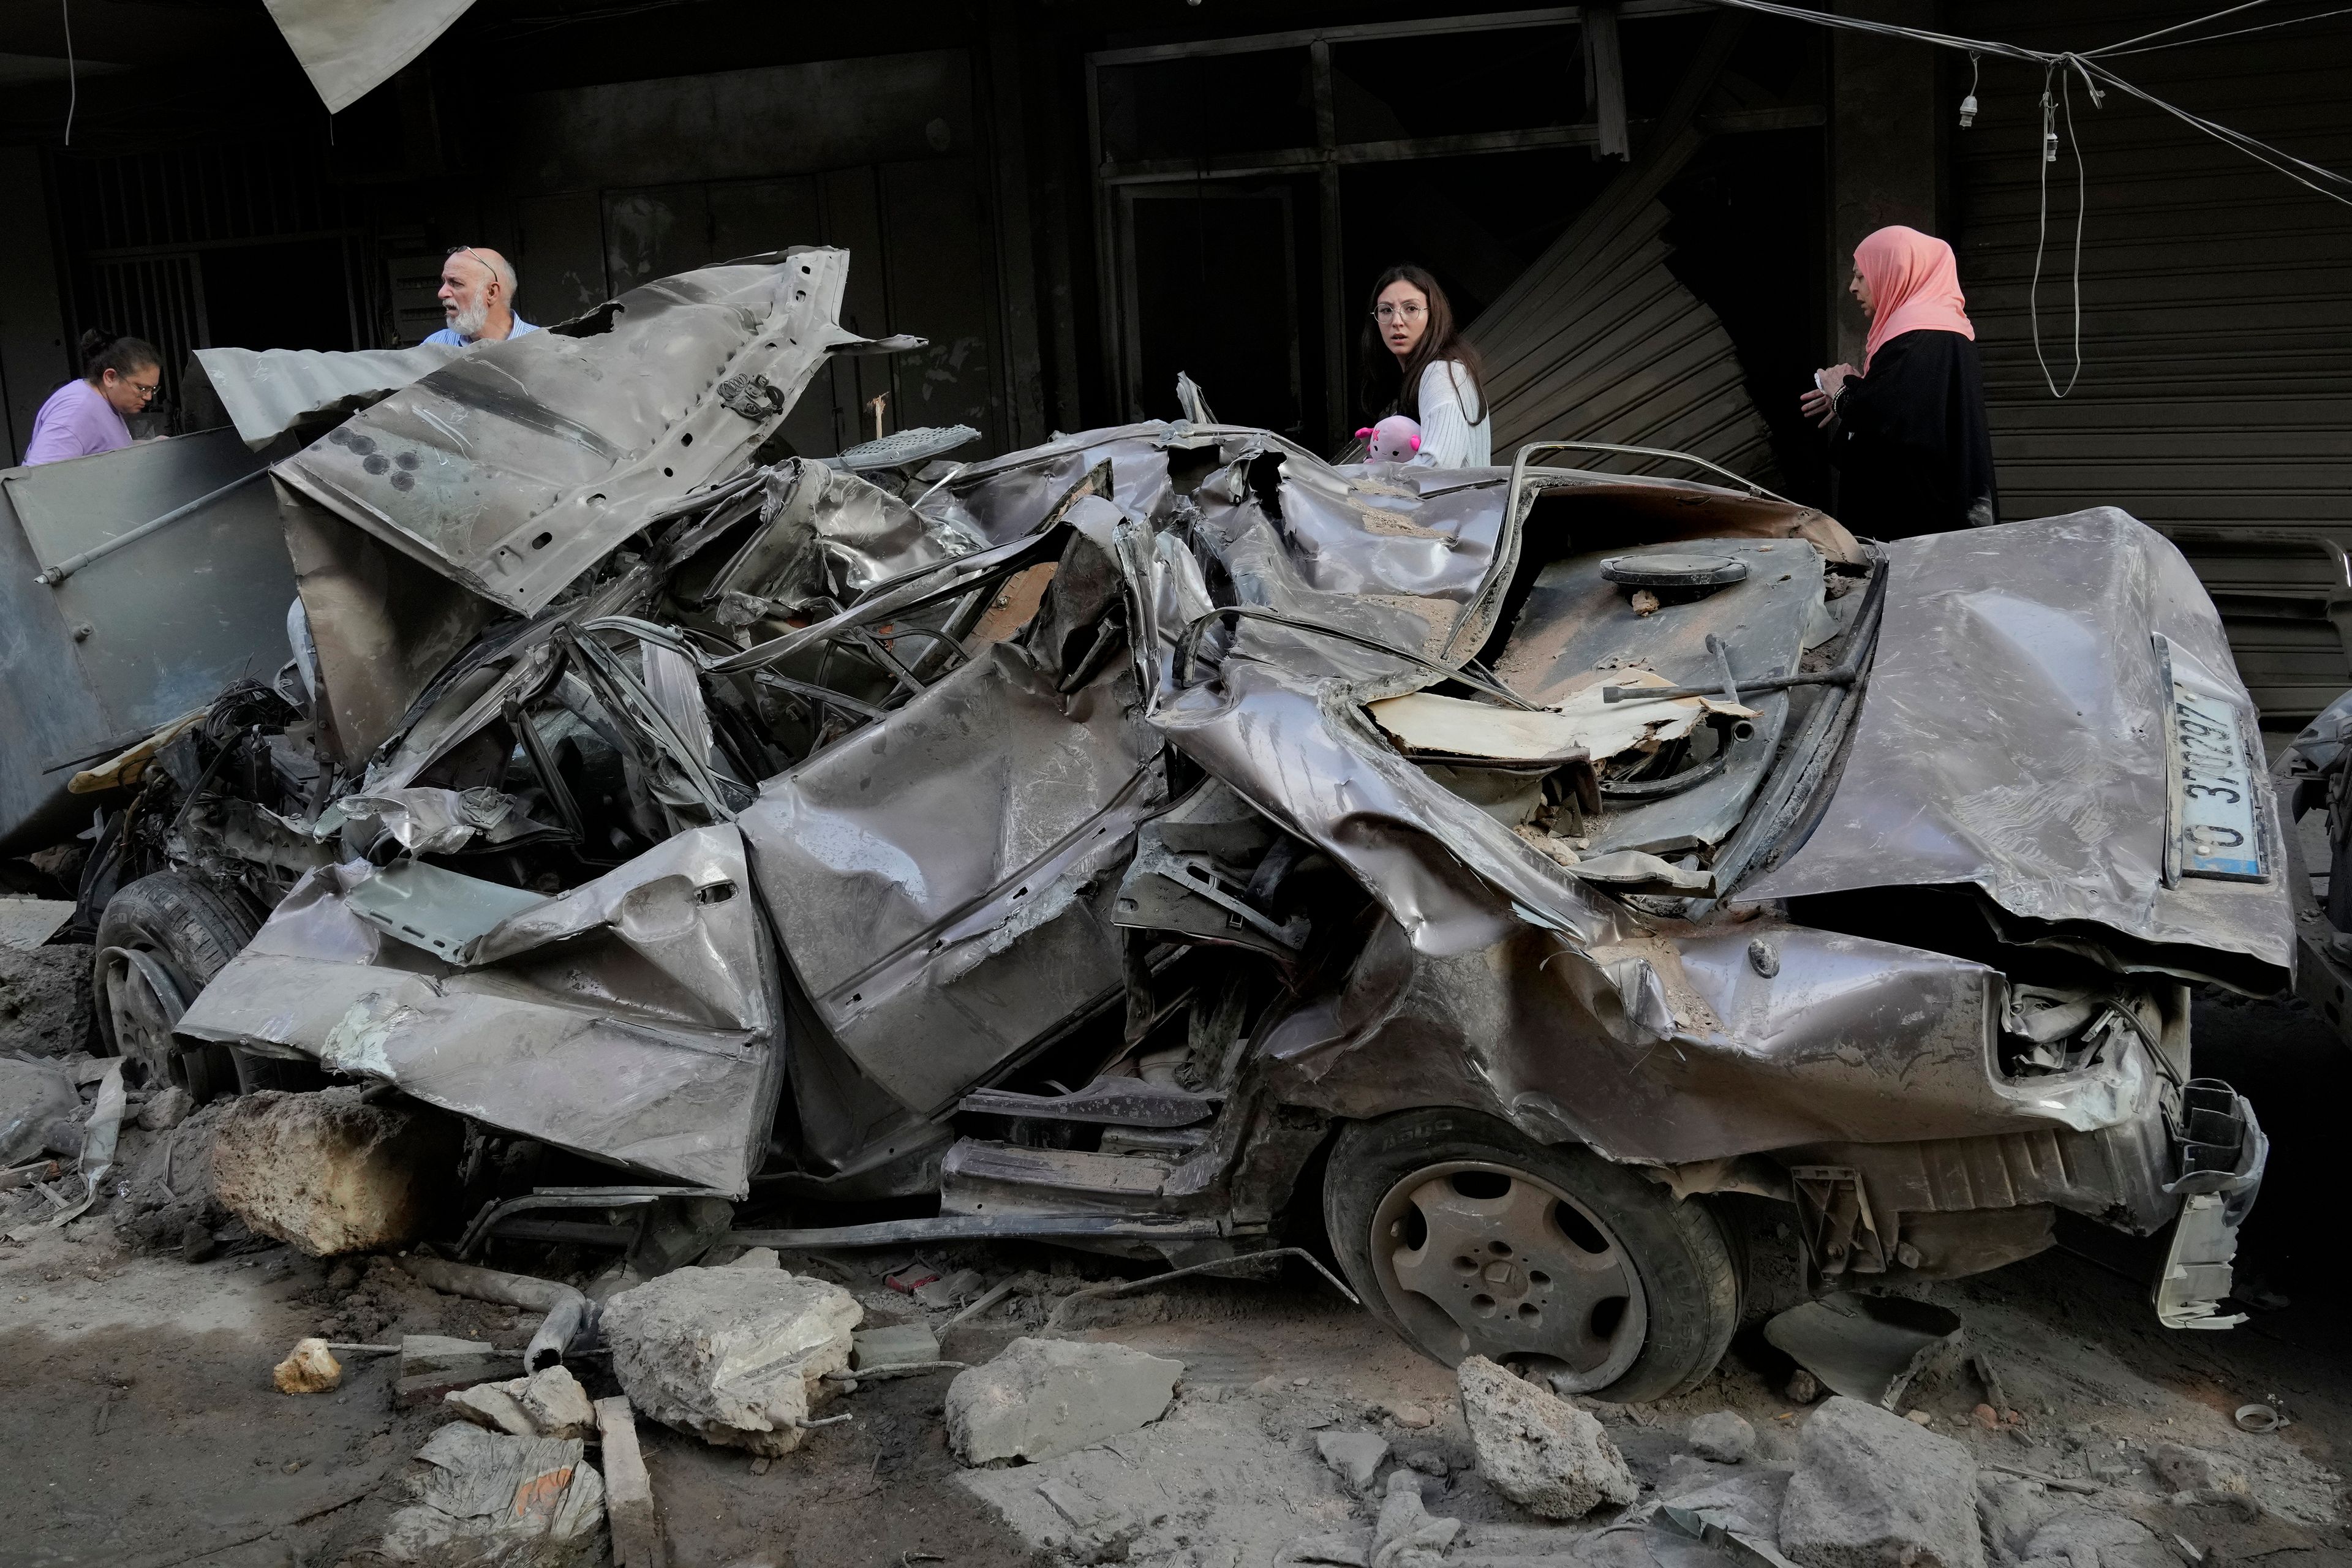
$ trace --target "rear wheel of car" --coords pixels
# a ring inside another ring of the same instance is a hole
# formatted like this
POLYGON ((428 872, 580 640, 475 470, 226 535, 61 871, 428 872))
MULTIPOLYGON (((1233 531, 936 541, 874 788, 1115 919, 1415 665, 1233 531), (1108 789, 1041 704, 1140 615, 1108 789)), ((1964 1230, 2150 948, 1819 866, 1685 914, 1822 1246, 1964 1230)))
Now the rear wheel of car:
POLYGON ((1581 1147, 1539 1145, 1501 1121, 1456 1110, 1425 1110, 1349 1126, 1333 1144, 1324 1186, 1327 1232, 1344 1272, 1373 1313, 1427 1354, 1449 1366, 1474 1353, 1545 1376, 1556 1389, 1627 1402, 1656 1399, 1692 1387, 1719 1362, 1739 1321, 1739 1277, 1732 1250, 1716 1217, 1697 1201, 1677 1201, 1663 1187, 1581 1147))
POLYGON ((137 1082, 154 1087, 177 1083, 200 1102, 223 1093, 278 1085, 248 1079, 236 1053, 219 1046, 182 1047, 173 1029, 197 994, 252 938, 258 922, 239 899, 193 877, 167 870, 123 886, 109 901, 98 923, 93 985, 100 1031, 110 1050, 126 1059, 126 1072, 137 1082))

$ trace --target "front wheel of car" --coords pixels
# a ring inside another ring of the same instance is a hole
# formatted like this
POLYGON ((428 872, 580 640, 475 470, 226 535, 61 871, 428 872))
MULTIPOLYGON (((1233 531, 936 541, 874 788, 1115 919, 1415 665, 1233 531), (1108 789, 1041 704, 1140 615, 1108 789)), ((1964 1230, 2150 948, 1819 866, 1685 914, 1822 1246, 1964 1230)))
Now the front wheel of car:
POLYGON ((1693 1387, 1719 1362, 1739 1321, 1739 1274, 1724 1232, 1709 1210, 1581 1147, 1540 1145, 1499 1121, 1454 1110, 1426 1110, 1348 1126, 1332 1146, 1324 1189, 1327 1232, 1344 1271, 1370 1310, 1423 1352, 1450 1366, 1475 1353, 1544 1376, 1555 1389, 1624 1402, 1654 1400, 1693 1387))

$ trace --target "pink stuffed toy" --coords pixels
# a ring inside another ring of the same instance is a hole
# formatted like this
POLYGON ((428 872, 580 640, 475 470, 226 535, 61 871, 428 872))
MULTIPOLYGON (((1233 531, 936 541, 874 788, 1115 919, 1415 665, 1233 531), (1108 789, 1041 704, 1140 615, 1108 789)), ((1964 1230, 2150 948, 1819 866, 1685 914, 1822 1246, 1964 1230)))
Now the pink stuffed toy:
POLYGON ((1373 426, 1357 430, 1356 437, 1367 441, 1367 460, 1404 462, 1412 460, 1419 451, 1422 442, 1420 427, 1414 419, 1399 415, 1385 417, 1373 426))

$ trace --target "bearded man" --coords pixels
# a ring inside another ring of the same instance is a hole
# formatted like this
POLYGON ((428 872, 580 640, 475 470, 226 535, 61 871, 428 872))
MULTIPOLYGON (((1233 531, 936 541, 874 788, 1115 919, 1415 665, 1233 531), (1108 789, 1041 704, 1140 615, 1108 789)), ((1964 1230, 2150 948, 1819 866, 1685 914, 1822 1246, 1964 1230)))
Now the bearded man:
POLYGON ((501 341, 540 330, 519 317, 512 309, 518 282, 512 267, 497 250, 463 245, 452 250, 444 262, 438 292, 447 326, 423 341, 450 346, 465 346, 483 341, 501 341))

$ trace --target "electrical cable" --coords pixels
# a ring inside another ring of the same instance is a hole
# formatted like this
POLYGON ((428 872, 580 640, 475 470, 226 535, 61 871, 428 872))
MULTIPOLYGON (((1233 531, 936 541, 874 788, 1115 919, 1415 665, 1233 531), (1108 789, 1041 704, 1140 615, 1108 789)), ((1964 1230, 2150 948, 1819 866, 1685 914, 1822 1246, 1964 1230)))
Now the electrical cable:
POLYGON ((2214 34, 2135 47, 2112 46, 2094 52, 2100 58, 2133 55, 2211 42, 2318 21, 2352 14, 2352 7, 2342 8, 2280 20, 2214 34))
POLYGON ((2148 40, 2198 26, 2222 17, 2267 4, 2270 0, 2242 0, 2242 4, 2210 15, 2175 24, 2085 53, 2094 57, 2120 51, 2148 40))
POLYGON ((2071 76, 2060 75, 2054 66, 2046 74, 2042 103, 2043 114, 2043 156, 2039 164, 2039 194, 2036 255, 2029 296, 2029 320, 2037 362, 2053 399, 2063 400, 2077 384, 2083 367, 2081 339, 2081 265, 2084 219, 2087 206, 2086 175, 2079 142, 2071 119, 2071 76), (2077 206, 2072 284, 2072 308, 2074 366, 2066 390, 2058 390, 2044 357, 2039 330, 2038 292, 2046 241, 2048 205, 2048 172, 2056 156, 2055 114, 2050 78, 2058 74, 2058 101, 2063 105, 2067 139, 2073 151, 2077 171, 2077 206))
POLYGON ((78 102, 78 76, 70 23, 70 0, 60 0, 60 12, 63 24, 68 70, 68 106, 64 127, 64 145, 70 148, 72 129, 78 102))

